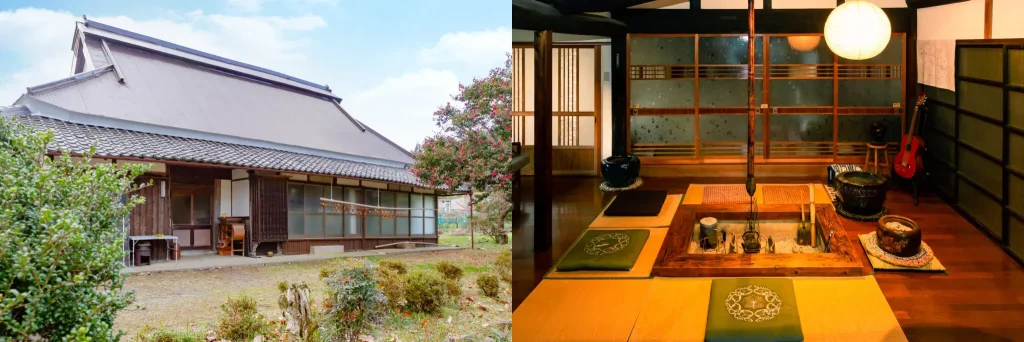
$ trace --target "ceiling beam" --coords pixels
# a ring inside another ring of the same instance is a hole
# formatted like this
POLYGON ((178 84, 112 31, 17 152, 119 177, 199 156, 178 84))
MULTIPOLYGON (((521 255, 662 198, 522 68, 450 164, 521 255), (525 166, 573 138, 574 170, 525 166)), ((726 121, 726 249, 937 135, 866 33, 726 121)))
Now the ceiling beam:
POLYGON ((913 8, 915 9, 932 7, 968 1, 969 0, 906 0, 908 8, 913 8))
POLYGON ((586 14, 563 14, 552 6, 548 4, 533 0, 512 0, 512 8, 513 28, 518 29, 536 31, 550 30, 555 32, 573 34, 602 36, 609 37, 619 35, 623 35, 627 32, 626 25, 621 21, 601 16, 586 14))
POLYGON ((653 1, 654 0, 548 0, 544 2, 549 3, 559 11, 564 13, 607 12, 615 10, 620 10, 653 1))

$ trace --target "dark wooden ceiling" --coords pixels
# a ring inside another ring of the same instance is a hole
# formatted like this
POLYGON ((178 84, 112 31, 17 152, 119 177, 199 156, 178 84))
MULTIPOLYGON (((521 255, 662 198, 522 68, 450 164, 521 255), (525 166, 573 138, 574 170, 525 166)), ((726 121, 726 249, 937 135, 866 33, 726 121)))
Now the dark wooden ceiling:
MULTIPOLYGON (((598 12, 613 12, 622 13, 630 11, 645 11, 643 10, 630 10, 631 7, 659 1, 660 0, 512 0, 513 12, 513 28, 532 31, 549 30, 562 33, 586 35, 609 36, 623 35, 628 31, 626 22, 608 17, 588 14, 598 12)), ((908 7, 912 9, 932 7, 967 1, 969 0, 906 0, 908 7)), ((689 0, 693 11, 699 11, 701 0, 689 0)), ((771 10, 771 0, 764 0, 766 7, 765 11, 794 11, 792 10, 771 10)), ((846 0, 836 0, 839 5, 846 0)))

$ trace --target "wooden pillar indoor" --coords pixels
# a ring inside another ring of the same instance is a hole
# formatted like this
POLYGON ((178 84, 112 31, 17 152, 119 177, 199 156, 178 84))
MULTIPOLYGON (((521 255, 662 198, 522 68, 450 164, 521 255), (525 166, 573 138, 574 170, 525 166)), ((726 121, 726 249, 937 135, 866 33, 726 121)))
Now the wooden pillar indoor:
POLYGON ((535 78, 534 87, 535 112, 534 117, 534 236, 534 252, 550 251, 552 241, 552 104, 552 48, 553 42, 552 31, 536 31, 534 36, 535 60, 534 74, 535 78))
POLYGON ((628 36, 624 35, 611 36, 611 91, 612 97, 611 102, 612 128, 612 155, 618 156, 627 154, 629 142, 627 138, 628 103, 626 78, 628 73, 626 64, 627 42, 628 36))

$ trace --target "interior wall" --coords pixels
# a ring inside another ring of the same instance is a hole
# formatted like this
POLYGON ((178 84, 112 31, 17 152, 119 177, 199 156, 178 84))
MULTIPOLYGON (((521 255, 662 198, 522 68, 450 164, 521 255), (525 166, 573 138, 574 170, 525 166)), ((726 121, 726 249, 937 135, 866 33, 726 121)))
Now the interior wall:
MULTIPOLYGON (((955 69, 955 40, 984 39, 985 23, 985 0, 971 0, 964 2, 926 8, 917 10, 919 80, 920 84, 956 91, 953 73, 955 69)), ((1020 20, 1020 13, 1024 13, 1024 0, 993 0, 992 31, 992 39, 1024 38, 1024 20, 1020 20)))
POLYGON ((1019 38, 1024 38, 1024 21, 1021 17, 1024 12, 1024 1, 1020 0, 993 0, 993 17, 992 38, 996 39, 1019 38))

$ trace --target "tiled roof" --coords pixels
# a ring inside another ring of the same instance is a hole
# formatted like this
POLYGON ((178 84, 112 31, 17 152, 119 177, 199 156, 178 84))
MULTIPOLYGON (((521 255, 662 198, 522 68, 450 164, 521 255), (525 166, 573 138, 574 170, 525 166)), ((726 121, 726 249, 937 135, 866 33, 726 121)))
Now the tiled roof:
POLYGON ((424 187, 413 174, 410 169, 378 165, 259 147, 227 143, 80 124, 34 115, 15 115, 19 122, 39 131, 53 129, 55 143, 49 148, 56 152, 60 147, 76 155, 86 151, 95 143, 97 157, 147 159, 236 166, 242 168, 258 168, 281 171, 320 174, 341 177, 349 177, 390 182, 424 187))

